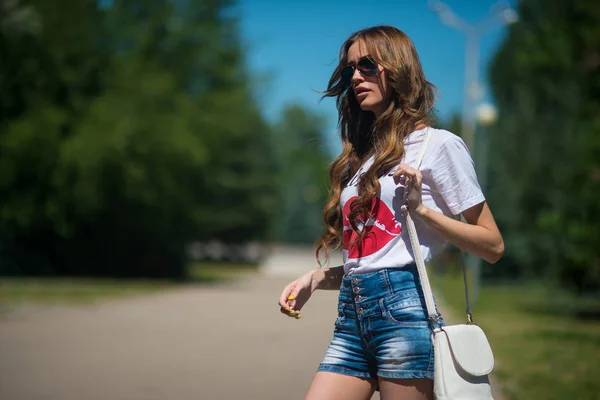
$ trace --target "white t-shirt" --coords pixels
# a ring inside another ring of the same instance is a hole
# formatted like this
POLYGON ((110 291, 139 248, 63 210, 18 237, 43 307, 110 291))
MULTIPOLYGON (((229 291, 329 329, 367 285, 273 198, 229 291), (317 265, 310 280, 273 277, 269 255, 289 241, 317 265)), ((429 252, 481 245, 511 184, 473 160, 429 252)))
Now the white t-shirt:
MULTIPOLYGON (((368 230, 360 243, 349 246, 356 236, 350 225, 348 218, 351 203, 357 196, 357 180, 373 163, 372 156, 361 167, 343 190, 341 196, 341 203, 343 211, 343 222, 344 270, 347 275, 366 273, 385 268, 397 268, 414 262, 408 231, 405 227, 405 217, 401 211, 403 187, 396 185, 392 176, 396 168, 379 179, 381 190, 378 196, 374 197, 372 205, 372 214, 366 224, 359 224, 360 228, 368 230)), ((447 131, 428 127, 411 133, 404 141, 405 151, 403 162, 414 167, 428 128, 432 131, 419 171, 422 173, 422 202, 427 207, 451 217, 475 205, 482 203, 485 199, 477 179, 473 161, 467 147, 461 138, 447 131)), ((417 218, 413 218, 421 246, 421 251, 426 262, 436 255, 446 242, 442 237, 417 218)))

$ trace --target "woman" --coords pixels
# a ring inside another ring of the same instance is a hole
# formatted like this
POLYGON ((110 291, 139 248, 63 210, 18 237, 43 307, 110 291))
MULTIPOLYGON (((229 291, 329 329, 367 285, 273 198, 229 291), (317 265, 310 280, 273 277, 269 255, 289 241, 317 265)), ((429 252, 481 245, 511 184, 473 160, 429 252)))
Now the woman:
POLYGON ((414 45, 402 31, 390 26, 379 26, 356 32, 342 46, 339 63, 330 80, 325 96, 337 98, 343 150, 330 169, 332 193, 324 212, 326 231, 321 238, 317 253, 344 245, 344 265, 329 269, 320 268, 303 275, 285 287, 280 298, 281 312, 300 319, 300 311, 315 289, 340 289, 338 315, 331 343, 306 395, 306 399, 349 400, 369 399, 378 387, 382 399, 433 399, 433 348, 423 295, 408 236, 408 230, 404 229, 405 211, 410 212, 415 221, 424 259, 430 261, 447 241, 493 264, 503 255, 503 240, 480 188, 468 149, 459 137, 447 131, 434 129, 427 125, 434 103, 434 87, 426 80, 414 45), (412 168, 428 130, 431 136, 419 169, 412 168), (452 217, 462 214, 467 224, 452 217))

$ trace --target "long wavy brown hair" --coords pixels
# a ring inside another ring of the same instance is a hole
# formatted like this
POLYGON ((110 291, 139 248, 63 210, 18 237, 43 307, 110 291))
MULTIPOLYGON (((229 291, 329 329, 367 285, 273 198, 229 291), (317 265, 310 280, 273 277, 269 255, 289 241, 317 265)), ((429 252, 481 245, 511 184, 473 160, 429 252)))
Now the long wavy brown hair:
POLYGON ((360 177, 358 184, 358 196, 350 206, 349 222, 352 228, 357 234, 356 244, 363 239, 364 233, 359 228, 359 219, 370 218, 373 198, 380 192, 379 178, 389 171, 401 161, 405 153, 403 141, 418 125, 430 123, 435 101, 435 87, 426 80, 415 46, 405 33, 393 26, 376 26, 353 33, 343 44, 340 51, 340 60, 330 79, 323 97, 335 97, 339 115, 338 120, 342 143, 342 152, 331 164, 329 172, 331 186, 330 195, 325 207, 323 216, 326 230, 319 240, 319 245, 316 251, 317 260, 321 266, 320 252, 325 251, 325 261, 329 261, 329 252, 338 248, 342 243, 343 224, 340 200, 342 190, 367 159, 374 155, 374 161, 370 168, 360 177), (384 70, 388 88, 391 92, 391 99, 386 109, 377 119, 372 112, 362 110, 352 90, 346 88, 341 80, 341 71, 348 64, 347 57, 349 48, 358 41, 362 41, 368 53, 384 70))

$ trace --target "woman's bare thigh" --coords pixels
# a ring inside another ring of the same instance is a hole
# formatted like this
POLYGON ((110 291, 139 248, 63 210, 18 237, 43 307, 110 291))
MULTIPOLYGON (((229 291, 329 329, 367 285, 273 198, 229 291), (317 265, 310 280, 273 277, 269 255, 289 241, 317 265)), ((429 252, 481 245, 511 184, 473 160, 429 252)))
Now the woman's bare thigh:
POLYGON ((399 379, 379 378, 379 387, 381 400, 391 400, 395 399, 410 400, 433 400, 433 380, 424 378, 418 379, 399 379))
POLYGON ((305 400, 370 400, 376 388, 377 382, 372 379, 362 378, 346 375, 329 372, 320 371, 316 373, 305 397, 305 400))

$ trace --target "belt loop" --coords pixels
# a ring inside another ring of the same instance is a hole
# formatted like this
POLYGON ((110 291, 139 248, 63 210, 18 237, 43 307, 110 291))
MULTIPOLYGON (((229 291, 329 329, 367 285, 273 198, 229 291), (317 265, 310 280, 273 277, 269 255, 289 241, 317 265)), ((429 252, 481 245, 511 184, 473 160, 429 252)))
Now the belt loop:
POLYGON ((388 269, 386 268, 385 267, 382 271, 383 273, 383 277, 386 288, 387 293, 391 295, 392 294, 394 293, 392 284, 391 283, 389 277, 388 269))

